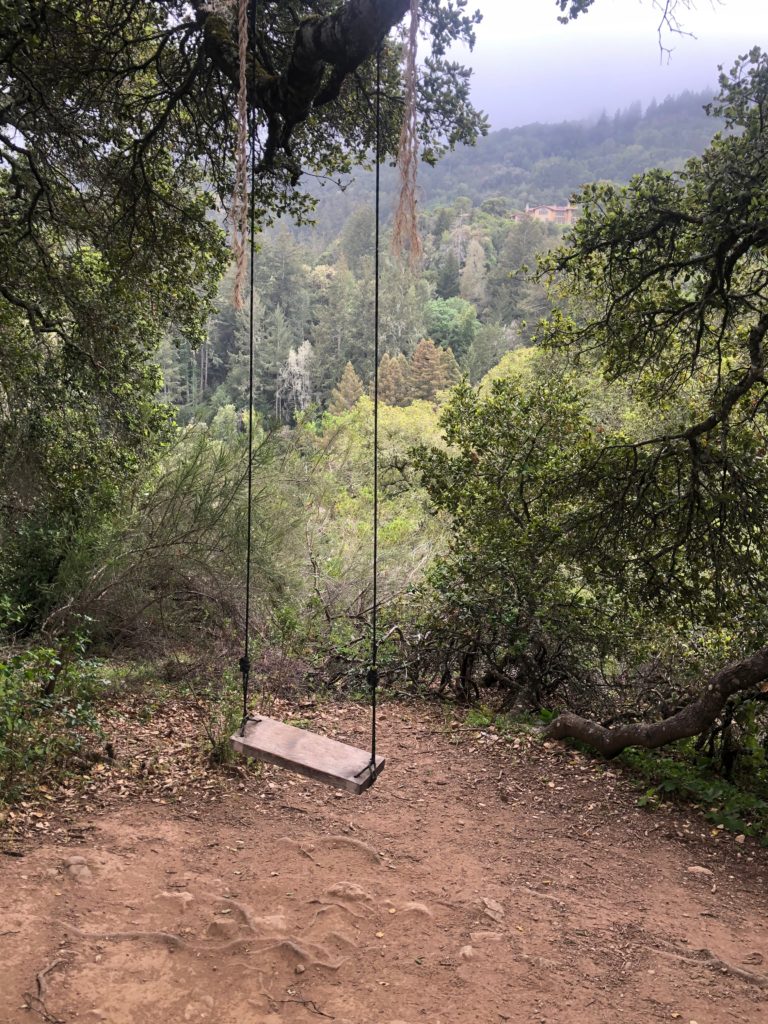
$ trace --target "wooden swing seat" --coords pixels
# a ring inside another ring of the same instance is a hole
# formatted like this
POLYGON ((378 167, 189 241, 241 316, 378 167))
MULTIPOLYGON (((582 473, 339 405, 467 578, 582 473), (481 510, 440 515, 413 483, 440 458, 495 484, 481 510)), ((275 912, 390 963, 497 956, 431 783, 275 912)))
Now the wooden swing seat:
POLYGON ((371 770, 369 752, 260 715, 246 722, 243 736, 239 730, 230 737, 230 745, 240 754, 294 771, 321 782, 359 794, 371 786, 384 767, 385 759, 377 755, 375 772, 371 770))

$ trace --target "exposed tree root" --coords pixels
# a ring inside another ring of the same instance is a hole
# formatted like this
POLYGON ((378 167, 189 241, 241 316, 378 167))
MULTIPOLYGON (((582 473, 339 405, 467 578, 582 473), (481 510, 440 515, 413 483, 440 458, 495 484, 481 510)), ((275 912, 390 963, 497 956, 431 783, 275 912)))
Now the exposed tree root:
POLYGON ((67 922, 57 922, 61 927, 68 933, 87 940, 114 940, 118 941, 127 940, 143 940, 164 943, 171 948, 177 949, 186 947, 190 945, 178 936, 166 932, 137 930, 133 931, 97 932, 90 932, 84 931, 67 922))
POLYGON ((309 902, 312 904, 319 904, 321 909, 315 913, 312 923, 322 914, 333 908, 343 910, 351 916, 358 918, 363 918, 364 916, 351 908, 351 907, 339 901, 329 901, 318 899, 314 899, 309 902))
POLYGON ((327 845, 332 847, 347 846, 355 849, 368 855, 374 862, 378 864, 382 862, 382 857, 375 849, 361 840, 352 837, 342 836, 325 836, 317 839, 314 845, 327 845))
POLYGON ((231 940, 223 945, 194 947, 196 952, 209 952, 214 953, 218 956, 232 952, 244 950, 251 953, 262 954, 275 950, 286 949, 310 966, 320 967, 336 972, 348 958, 343 958, 336 963, 332 963, 322 959, 311 951, 311 947, 321 954, 327 952, 313 943, 301 944, 294 939, 284 938, 260 946, 254 943, 254 939, 245 937, 231 940))
POLYGON ((646 945, 647 949, 656 954, 690 964, 716 969, 763 989, 768 989, 768 976, 763 975, 732 965, 718 957, 707 948, 703 948, 685 953, 662 949, 646 945))
POLYGON ((315 1000, 307 999, 289 998, 291 999, 281 999, 276 1002, 283 1004, 292 1003, 301 1005, 312 1012, 320 1016, 330 1019, 335 1020, 336 1018, 320 1009, 314 1001, 315 1000))

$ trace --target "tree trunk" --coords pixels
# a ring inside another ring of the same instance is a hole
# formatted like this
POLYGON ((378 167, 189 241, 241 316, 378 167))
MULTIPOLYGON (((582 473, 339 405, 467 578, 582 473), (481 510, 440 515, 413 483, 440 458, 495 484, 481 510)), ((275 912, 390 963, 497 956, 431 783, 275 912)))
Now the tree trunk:
POLYGON ((608 728, 570 712, 559 715, 546 729, 544 735, 552 739, 574 738, 583 741, 605 756, 614 757, 630 746, 654 748, 685 738, 700 734, 714 722, 731 696, 735 693, 753 688, 768 680, 768 647, 764 647, 745 659, 720 670, 710 678, 701 697, 673 715, 658 722, 629 724, 608 728))

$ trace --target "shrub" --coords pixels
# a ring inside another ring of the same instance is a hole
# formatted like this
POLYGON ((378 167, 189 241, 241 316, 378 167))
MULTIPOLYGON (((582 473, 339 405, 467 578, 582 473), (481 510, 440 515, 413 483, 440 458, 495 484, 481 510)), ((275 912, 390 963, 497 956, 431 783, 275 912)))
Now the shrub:
POLYGON ((84 659, 79 643, 75 650, 64 648, 59 650, 42 646, 9 654, 0 661, 0 803, 18 800, 47 780, 57 780, 70 769, 87 762, 90 751, 101 735, 95 705, 101 686, 98 662, 84 659))

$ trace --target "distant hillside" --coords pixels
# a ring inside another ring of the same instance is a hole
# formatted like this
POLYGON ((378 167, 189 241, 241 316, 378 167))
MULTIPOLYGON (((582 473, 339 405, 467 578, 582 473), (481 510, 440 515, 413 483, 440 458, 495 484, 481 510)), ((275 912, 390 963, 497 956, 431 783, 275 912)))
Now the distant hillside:
POLYGON ((492 133, 473 148, 464 147, 449 155, 433 169, 422 176, 425 199, 430 203, 451 199, 458 194, 467 196, 477 204, 492 195, 504 195, 516 204, 564 202, 584 183, 600 179, 627 182, 630 177, 651 167, 677 167, 688 157, 702 152, 721 124, 706 115, 702 107, 711 100, 710 94, 687 92, 658 104, 654 103, 643 113, 639 103, 610 117, 604 114, 596 123, 563 122, 559 124, 533 124, 492 133))
MULTIPOLYGON (((458 196, 468 197, 476 207, 491 197, 503 196, 510 205, 522 208, 528 203, 563 203, 584 183, 602 179, 625 183, 635 174, 655 166, 674 168, 703 151, 722 123, 706 115, 703 107, 713 98, 709 92, 687 92, 650 105, 644 112, 639 103, 596 121, 530 125, 493 132, 472 147, 463 147, 445 156, 433 169, 423 164, 419 171, 420 202, 425 209, 452 202, 458 196)), ((313 189, 321 199, 317 214, 318 233, 323 239, 336 234, 356 207, 369 203, 373 188, 373 173, 359 172, 343 192, 333 185, 313 189)), ((395 168, 386 167, 382 175, 383 207, 386 217, 391 209, 398 188, 395 168)))

